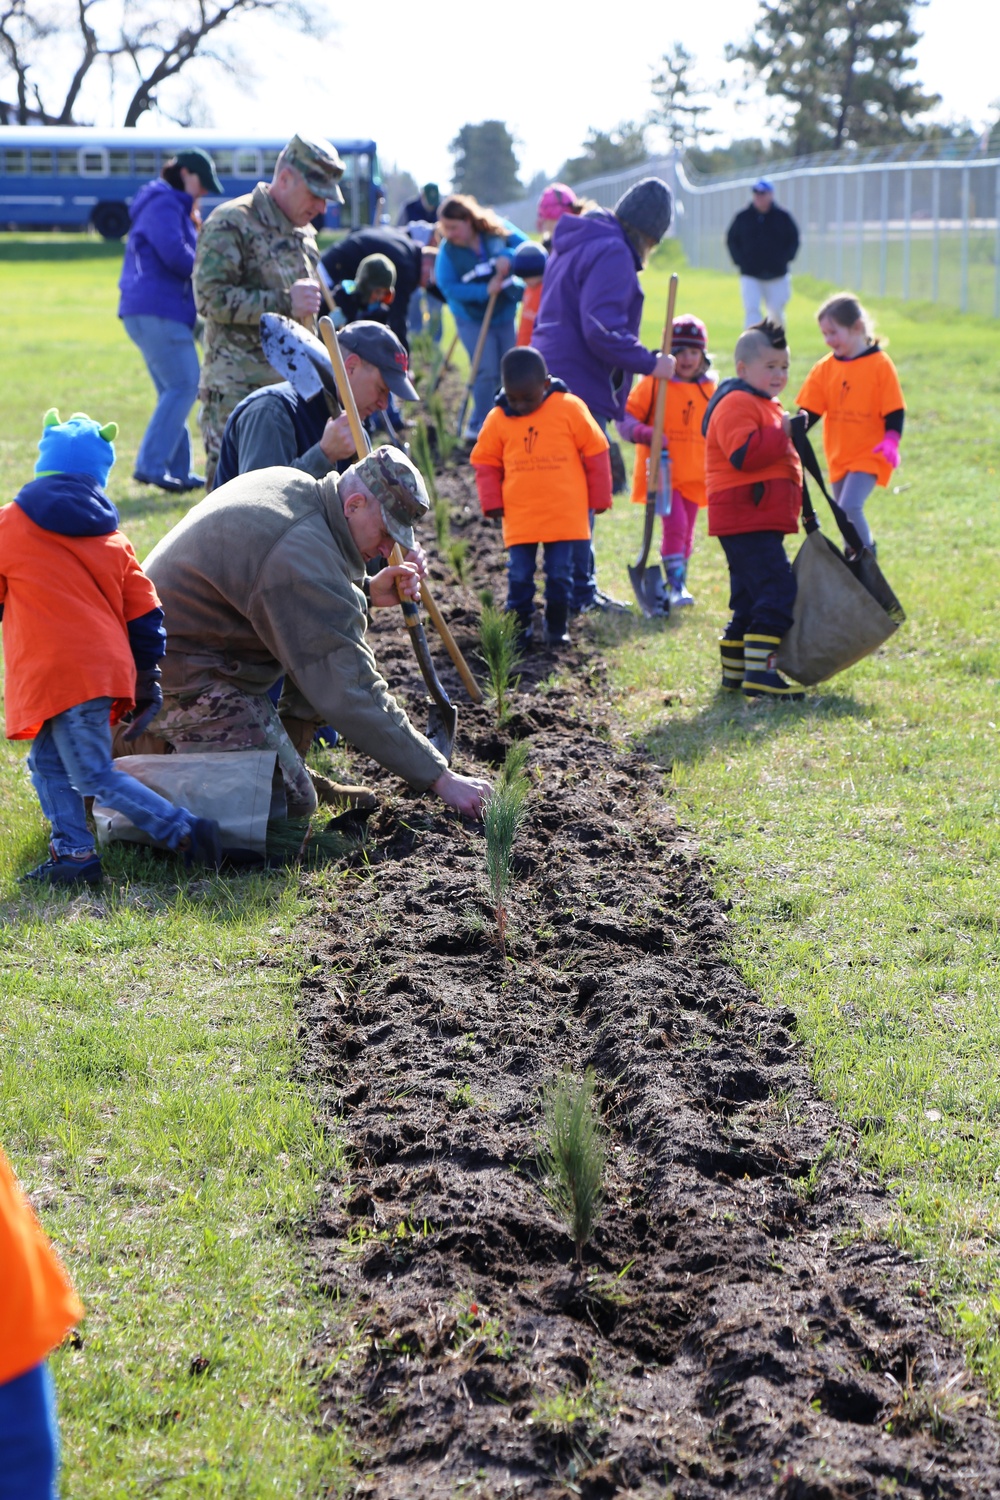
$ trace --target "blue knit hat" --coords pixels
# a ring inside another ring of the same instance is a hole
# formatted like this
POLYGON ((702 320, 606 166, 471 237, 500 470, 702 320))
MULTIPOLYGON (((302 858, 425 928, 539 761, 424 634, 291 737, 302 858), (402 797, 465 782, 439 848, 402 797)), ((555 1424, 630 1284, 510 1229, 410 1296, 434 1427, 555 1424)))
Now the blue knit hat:
POLYGON ((116 459, 113 441, 119 431, 117 423, 111 422, 102 426, 82 413, 74 413, 66 423, 60 423, 57 409, 48 410, 43 419, 43 433, 38 445, 39 457, 34 470, 36 478, 58 473, 83 473, 93 477, 103 489, 116 459))
POLYGON ((547 259, 547 253, 541 245, 529 241, 525 241, 518 245, 513 260, 513 271, 515 275, 523 279, 544 275, 547 259))

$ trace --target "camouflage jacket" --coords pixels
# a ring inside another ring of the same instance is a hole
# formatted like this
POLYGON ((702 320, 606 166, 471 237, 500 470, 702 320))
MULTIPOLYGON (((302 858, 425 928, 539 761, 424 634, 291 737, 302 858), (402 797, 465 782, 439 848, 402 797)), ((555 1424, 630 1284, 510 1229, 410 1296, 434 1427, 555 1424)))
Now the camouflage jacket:
POLYGON ((238 476, 200 502, 157 544, 144 566, 162 602, 168 638, 167 654, 162 664, 164 693, 182 698, 222 684, 253 694, 265 694, 282 673, 290 675, 317 718, 335 725, 347 741, 418 790, 426 790, 447 768, 445 760, 413 726, 389 692, 366 638, 367 618, 362 582, 365 566, 352 538, 338 493, 336 474, 317 481, 294 469, 270 468, 238 476))
POLYGON ((281 378, 265 358, 259 342, 259 319, 265 311, 292 315, 290 285, 304 277, 315 277, 319 254, 313 228, 295 228, 274 202, 266 184, 258 183, 252 193, 219 205, 209 215, 199 235, 193 280, 197 310, 206 321, 204 361, 199 394, 219 393, 239 398, 260 387, 277 382, 281 378))

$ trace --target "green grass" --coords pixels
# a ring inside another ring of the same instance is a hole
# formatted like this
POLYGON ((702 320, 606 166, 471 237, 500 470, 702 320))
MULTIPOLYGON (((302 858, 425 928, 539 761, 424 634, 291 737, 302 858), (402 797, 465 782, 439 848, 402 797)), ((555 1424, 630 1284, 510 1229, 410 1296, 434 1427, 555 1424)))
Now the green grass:
MULTIPOLYGON (((941 1296, 944 1316, 966 1335, 972 1359, 1000 1395, 1000 1021, 997 931, 1000 890, 998 731, 1000 727, 1000 436, 994 418, 1000 387, 994 321, 888 301, 871 305, 899 369, 909 408, 895 493, 879 490, 868 506, 882 564, 910 618, 877 655, 810 693, 806 704, 754 708, 717 693, 719 632, 727 617, 727 581, 721 549, 700 524, 688 581, 698 603, 669 622, 600 627, 626 718, 666 771, 670 794, 715 868, 718 891, 734 900, 736 961, 760 994, 797 1010, 821 1088, 858 1131, 861 1154, 899 1194, 891 1231, 923 1260, 919 1276, 941 1296)), ((681 271, 678 309, 705 317, 720 374, 728 376, 741 318, 736 277, 681 271)), ((621 596, 641 532, 641 512, 623 499, 597 527, 603 585, 621 596)), ((800 278, 788 313, 792 363, 787 402, 823 349, 813 313, 829 286, 800 278)), ((666 295, 666 267, 647 272, 645 341, 656 342, 666 295)))

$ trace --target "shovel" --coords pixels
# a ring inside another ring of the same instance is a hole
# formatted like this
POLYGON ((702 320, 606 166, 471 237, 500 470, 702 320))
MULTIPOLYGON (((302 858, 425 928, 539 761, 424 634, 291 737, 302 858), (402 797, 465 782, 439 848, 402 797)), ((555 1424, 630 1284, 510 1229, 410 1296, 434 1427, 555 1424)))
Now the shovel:
MULTIPOLYGON (((436 673, 416 603, 401 596, 399 601, 417 660, 434 705, 429 716, 426 737, 450 764, 457 730, 457 713, 436 673)), ((358 454, 370 452, 370 444, 362 423, 332 322, 327 316, 320 319, 320 329, 329 353, 342 405, 347 413, 358 454)), ((401 548, 395 544, 390 561, 397 566, 405 562, 401 548)))
MULTIPOLYGON (((666 381, 658 380, 657 385, 653 433, 648 463, 646 497, 642 546, 635 564, 628 566, 628 573, 636 599, 644 616, 648 618, 661 618, 669 614, 669 602, 660 566, 647 566, 653 533, 662 447, 666 397, 666 381)), ((670 276, 667 307, 661 353, 669 354, 672 341, 672 328, 679 276, 675 273, 670 276)), ((668 470, 667 483, 671 480, 668 470)))
POLYGON ((265 356, 276 372, 289 382, 302 400, 309 401, 321 394, 325 394, 331 415, 338 416, 341 410, 330 356, 321 340, 290 318, 274 313, 264 313, 260 320, 260 339, 265 356))
POLYGON ((474 352, 469 377, 460 407, 457 429, 457 435, 461 440, 464 430, 467 410, 481 361, 487 336, 499 293, 495 291, 489 297, 474 352))

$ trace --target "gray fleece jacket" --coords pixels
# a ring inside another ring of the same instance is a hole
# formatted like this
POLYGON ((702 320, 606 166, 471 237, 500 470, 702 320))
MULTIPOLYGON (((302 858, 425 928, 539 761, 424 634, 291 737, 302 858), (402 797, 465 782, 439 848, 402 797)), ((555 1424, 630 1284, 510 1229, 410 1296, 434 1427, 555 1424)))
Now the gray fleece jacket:
POLYGON ((163 691, 177 696, 194 695, 219 682, 263 695, 282 673, 289 674, 307 701, 351 743, 418 790, 426 790, 447 768, 445 760, 413 726, 387 689, 366 639, 367 614, 363 589, 364 561, 354 544, 339 500, 335 473, 318 481, 288 468, 268 468, 239 476, 198 503, 155 547, 143 565, 163 603, 168 650, 163 665, 163 691))

